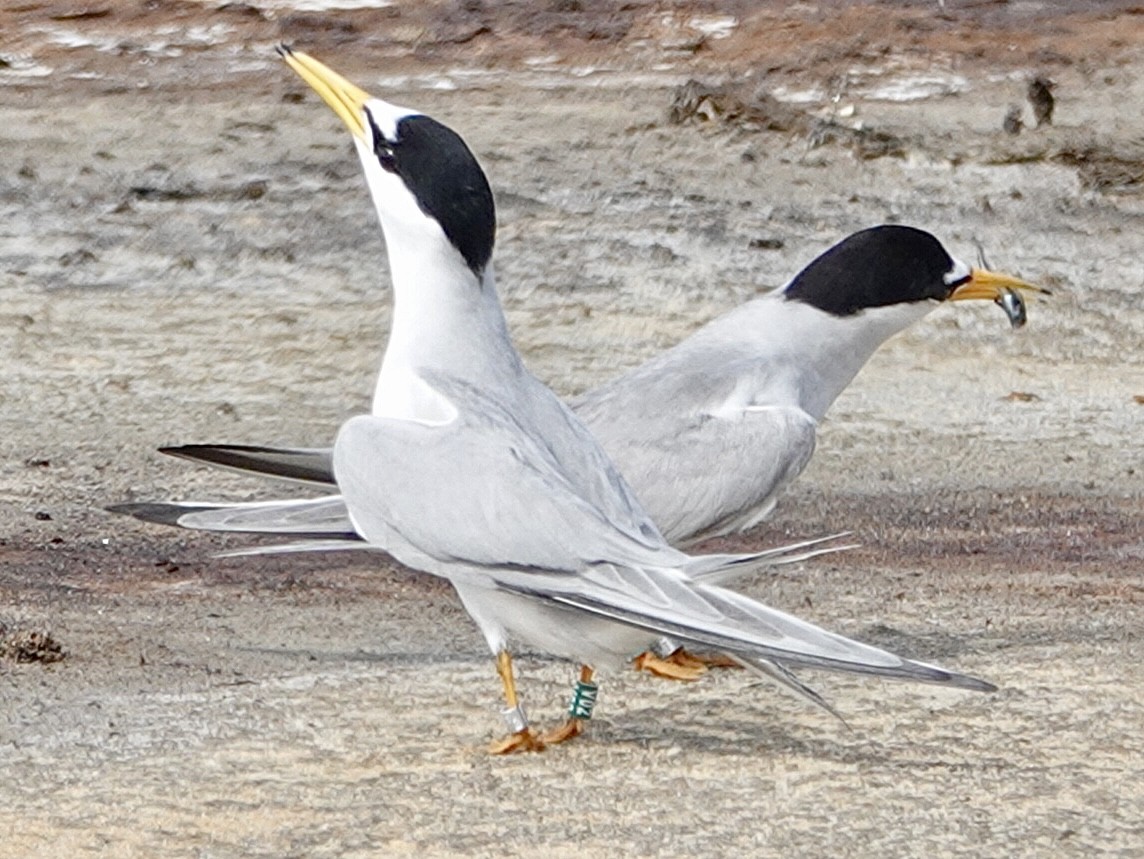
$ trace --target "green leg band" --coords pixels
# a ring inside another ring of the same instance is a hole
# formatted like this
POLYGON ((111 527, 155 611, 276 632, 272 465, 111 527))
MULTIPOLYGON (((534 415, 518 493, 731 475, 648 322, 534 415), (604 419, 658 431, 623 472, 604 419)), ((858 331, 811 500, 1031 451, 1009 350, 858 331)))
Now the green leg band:
POLYGON ((597 698, 598 692, 598 684, 587 682, 580 680, 575 684, 573 697, 568 712, 572 719, 590 720, 597 698))

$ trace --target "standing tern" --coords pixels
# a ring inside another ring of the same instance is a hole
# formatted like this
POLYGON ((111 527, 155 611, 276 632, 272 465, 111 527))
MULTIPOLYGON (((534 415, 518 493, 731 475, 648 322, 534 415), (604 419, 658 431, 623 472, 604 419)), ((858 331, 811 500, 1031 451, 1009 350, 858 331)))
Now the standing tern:
MULTIPOLYGON (((340 428, 333 448, 332 469, 352 527, 364 540, 407 565, 448 579, 484 635, 503 683, 509 736, 492 748, 495 752, 540 749, 546 740, 532 730, 517 695, 509 646, 517 641, 580 664, 583 698, 594 698, 594 671, 619 667, 666 635, 682 643, 723 651, 771 676, 789 674, 788 667, 814 667, 990 691, 996 688, 985 681, 901 657, 836 635, 719 586, 721 580, 767 560, 767 554, 689 556, 668 543, 588 430, 568 407, 526 370, 509 337, 493 278, 494 201, 484 173, 460 136, 427 116, 375 99, 316 60, 284 46, 279 51, 294 71, 313 87, 350 129, 385 237, 393 286, 394 313, 371 414, 352 418, 340 428)), ((570 721, 548 741, 568 739, 583 727, 574 705, 570 721)))
MULTIPOLYGON (((998 302, 1015 325, 1023 324, 1025 311, 1019 290, 1046 291, 1016 278, 967 265, 951 256, 933 235, 909 226, 883 225, 854 233, 820 255, 784 287, 727 312, 659 356, 572 401, 571 405, 622 473, 662 533, 676 546, 748 529, 769 515, 782 491, 804 470, 814 452, 817 428, 829 408, 882 343, 947 301, 982 299, 998 302)), ((337 495, 309 501, 266 501, 242 504, 161 502, 125 506, 125 511, 146 520, 206 530, 319 536, 353 541, 353 530, 337 495)), ((233 470, 334 487, 331 449, 255 447, 235 445, 191 445, 162 449, 164 453, 233 470)))

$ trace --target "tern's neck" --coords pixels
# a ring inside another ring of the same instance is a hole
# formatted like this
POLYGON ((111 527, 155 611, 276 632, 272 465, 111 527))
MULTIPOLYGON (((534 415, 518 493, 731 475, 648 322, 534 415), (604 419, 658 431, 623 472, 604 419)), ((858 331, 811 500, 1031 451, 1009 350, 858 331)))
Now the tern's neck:
POLYGON ((403 231, 399 226, 384 224, 395 301, 389 339, 375 391, 374 413, 404 413, 408 410, 402 405, 421 384, 415 380, 423 370, 434 370, 483 386, 506 373, 515 373, 521 362, 509 337, 504 316, 496 291, 491 263, 479 279, 443 236, 427 235, 417 230, 403 231))
POLYGON ((919 319, 936 306, 935 302, 921 302, 868 309, 860 313, 843 317, 831 315, 800 301, 788 301, 778 292, 749 303, 724 317, 728 329, 721 335, 743 343, 759 370, 758 378, 763 389, 758 398, 778 405, 795 405, 819 420, 879 347, 890 337, 919 319))

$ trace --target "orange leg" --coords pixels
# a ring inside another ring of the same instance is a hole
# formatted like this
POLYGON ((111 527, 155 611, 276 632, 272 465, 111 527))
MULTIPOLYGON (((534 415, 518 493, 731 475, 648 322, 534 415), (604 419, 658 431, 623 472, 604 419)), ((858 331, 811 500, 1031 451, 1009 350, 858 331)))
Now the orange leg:
POLYGON ((519 704, 513 673, 511 656, 506 649, 497 654, 497 669, 502 681, 507 707, 504 714, 510 725, 510 734, 503 739, 492 744, 488 749, 491 754, 505 754, 528 751, 542 751, 545 746, 544 741, 528 725, 522 709, 519 704))
POLYGON ((592 682, 594 671, 590 666, 581 666, 580 678, 570 710, 569 718, 558 727, 545 733, 542 738, 544 743, 552 745, 562 743, 583 733, 595 702, 596 686, 592 682))

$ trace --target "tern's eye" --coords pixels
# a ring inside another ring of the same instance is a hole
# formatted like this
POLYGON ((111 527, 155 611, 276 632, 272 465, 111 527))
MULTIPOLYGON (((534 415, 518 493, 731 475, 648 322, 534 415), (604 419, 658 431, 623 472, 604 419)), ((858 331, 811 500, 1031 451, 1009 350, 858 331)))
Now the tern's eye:
POLYGON ((396 172, 396 164, 392 145, 382 139, 374 146, 374 151, 382 168, 388 172, 396 172))
POLYGON ((370 113, 366 110, 366 115, 370 129, 373 142, 373 150, 382 168, 388 172, 396 172, 396 166, 394 154, 395 143, 388 140, 380 130, 370 113))

